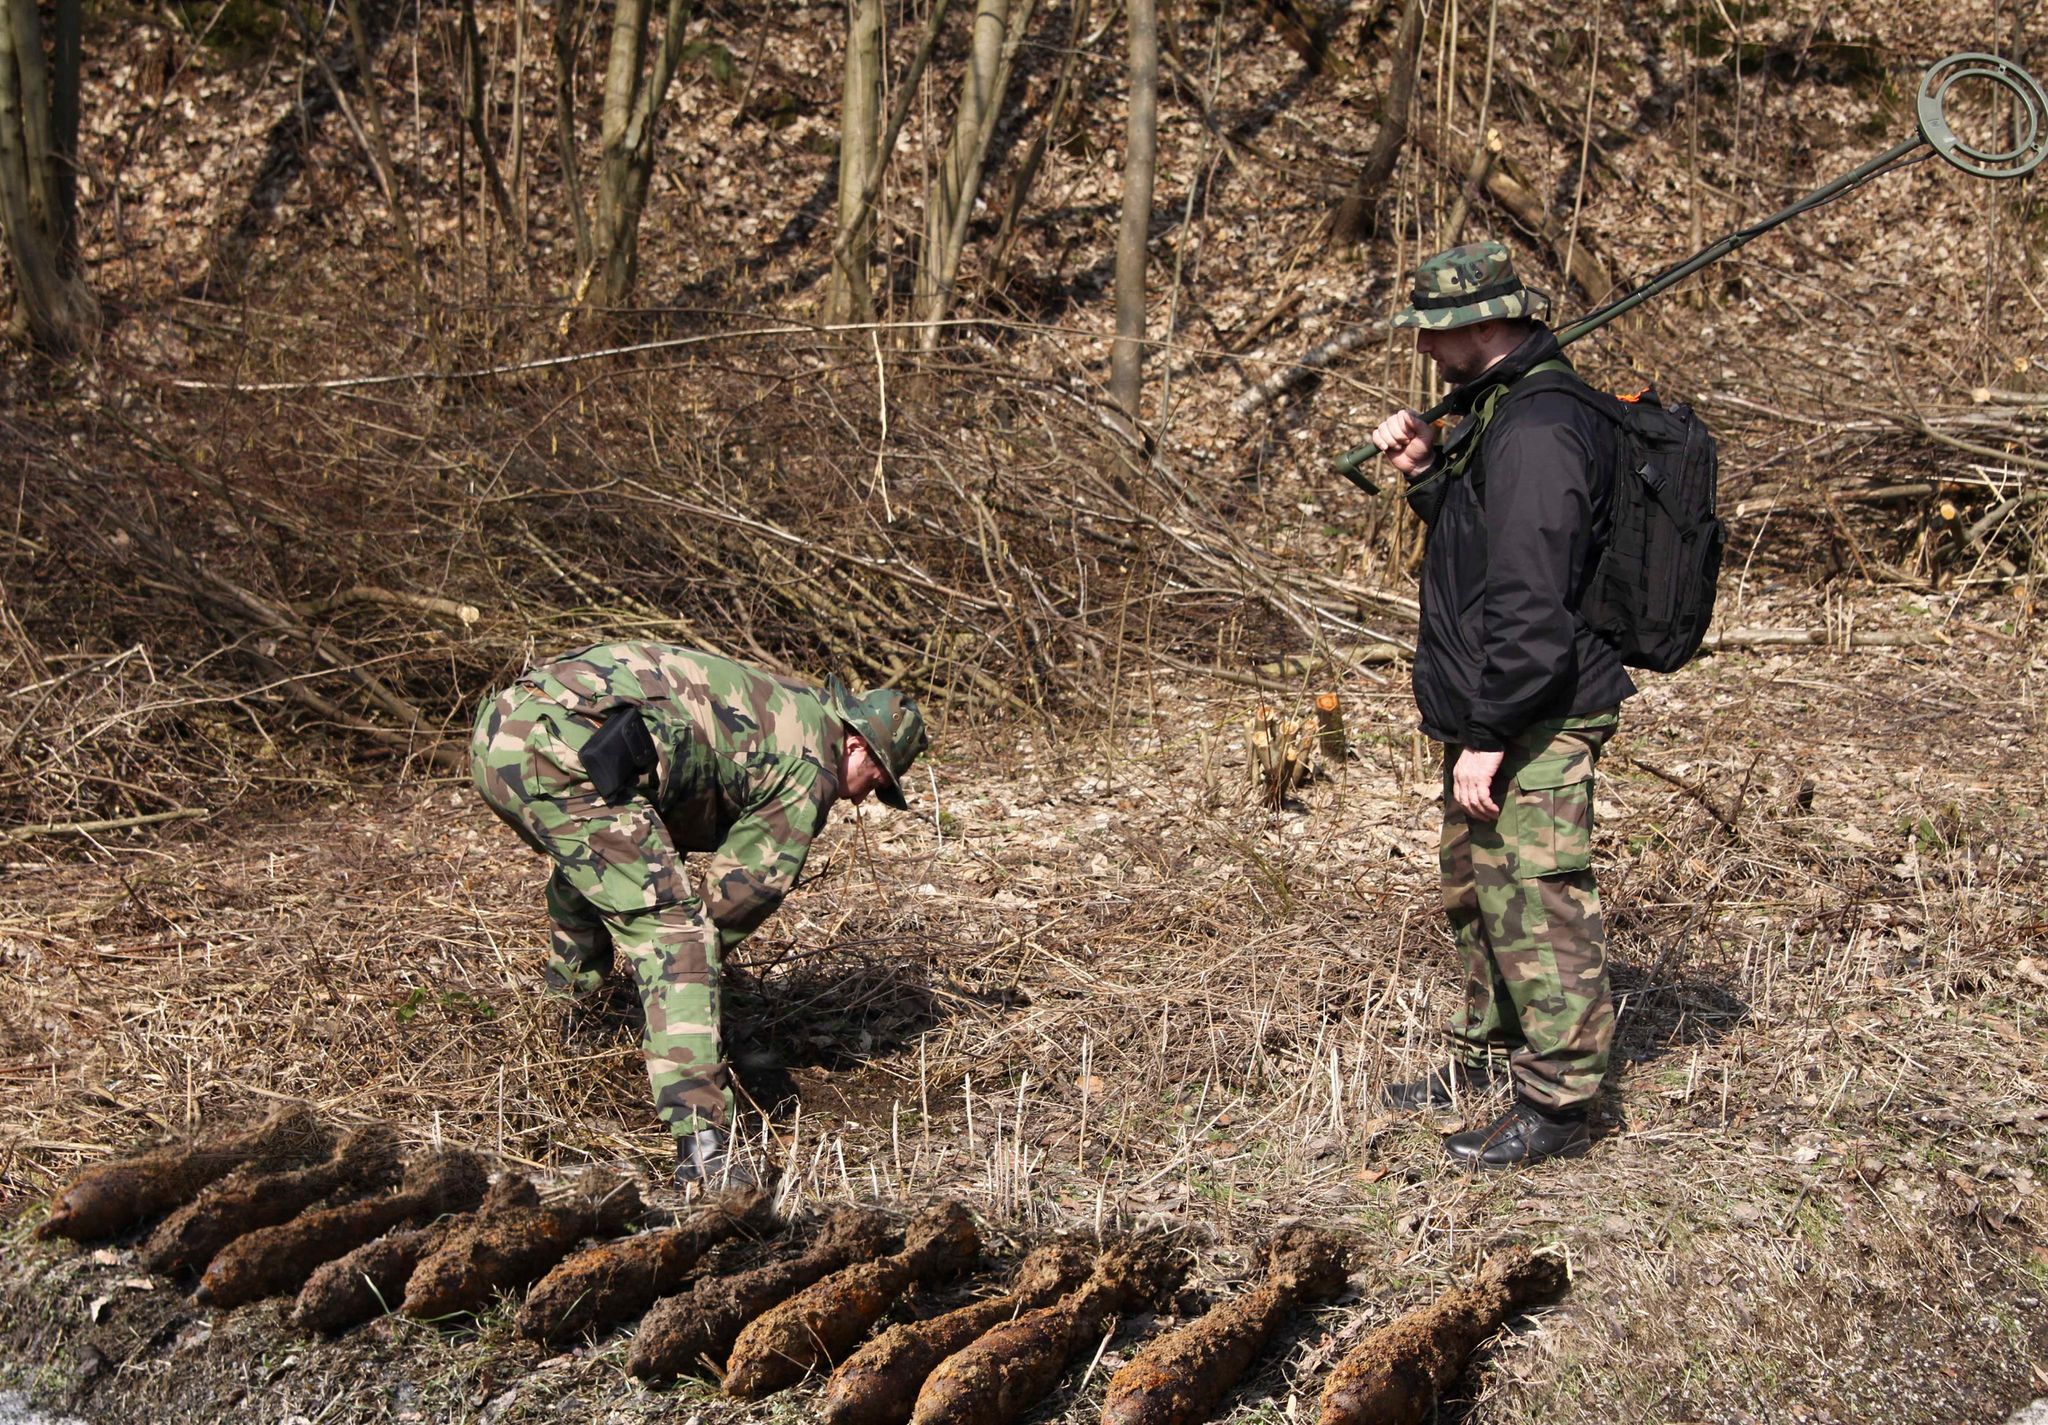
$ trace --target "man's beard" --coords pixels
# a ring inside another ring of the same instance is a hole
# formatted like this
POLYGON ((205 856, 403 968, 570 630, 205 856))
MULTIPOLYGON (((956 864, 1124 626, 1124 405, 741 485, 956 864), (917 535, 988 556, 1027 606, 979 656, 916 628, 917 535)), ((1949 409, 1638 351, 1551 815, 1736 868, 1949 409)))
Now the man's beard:
POLYGON ((1462 386, 1468 384, 1484 372, 1484 368, 1479 366, 1474 362, 1457 362, 1439 357, 1435 359, 1439 374, 1449 383, 1454 386, 1462 386))

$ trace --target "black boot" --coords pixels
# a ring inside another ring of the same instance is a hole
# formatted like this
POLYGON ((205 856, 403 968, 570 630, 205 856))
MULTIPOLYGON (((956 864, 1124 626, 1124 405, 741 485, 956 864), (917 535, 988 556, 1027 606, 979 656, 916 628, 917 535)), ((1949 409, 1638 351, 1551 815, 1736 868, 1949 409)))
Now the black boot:
POLYGON ((1500 1170, 1555 1157, 1569 1158, 1583 1155, 1591 1148, 1588 1116, 1584 1106, 1554 1113, 1520 1097, 1505 1113, 1483 1128, 1452 1135, 1445 1139, 1446 1153, 1463 1167, 1482 1170, 1500 1170))
POLYGON ((1458 1061, 1453 1061, 1421 1078, 1391 1085, 1384 1090, 1384 1101, 1391 1107, 1405 1111, 1452 1108, 1459 1097, 1481 1092, 1493 1082, 1494 1074, 1491 1063, 1471 1065, 1458 1061))
POLYGON ((707 1127, 696 1131, 689 1139, 679 1140, 677 1147, 677 1164, 673 1177, 674 1186, 681 1187, 700 1182, 708 1188, 750 1188, 757 1185, 757 1177, 745 1161, 732 1156, 730 1139, 719 1128, 707 1127))

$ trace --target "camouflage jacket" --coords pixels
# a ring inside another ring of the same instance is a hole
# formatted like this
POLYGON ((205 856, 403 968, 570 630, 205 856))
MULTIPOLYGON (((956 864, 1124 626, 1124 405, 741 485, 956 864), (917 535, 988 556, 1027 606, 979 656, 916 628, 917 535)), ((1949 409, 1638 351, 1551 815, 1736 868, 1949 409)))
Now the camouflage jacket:
POLYGON ((519 680, 576 716, 599 716, 621 707, 637 707, 655 743, 659 765, 650 797, 680 850, 713 853, 702 874, 705 907, 728 951, 754 930, 795 885, 809 850, 840 794, 839 772, 844 725, 813 689, 713 655, 661 644, 634 642, 595 645, 533 670, 519 680))

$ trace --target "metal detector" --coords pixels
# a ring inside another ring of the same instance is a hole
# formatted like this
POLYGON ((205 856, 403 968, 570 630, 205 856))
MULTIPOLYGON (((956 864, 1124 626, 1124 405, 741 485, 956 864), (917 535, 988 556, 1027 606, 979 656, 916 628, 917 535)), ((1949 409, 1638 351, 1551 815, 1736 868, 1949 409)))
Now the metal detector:
MULTIPOLYGON (((1830 201, 1888 171, 1926 158, 1925 148, 1971 176, 1997 180, 2016 179, 2032 172, 2048 158, 2048 91, 2021 66, 1995 55, 1965 52, 1946 56, 1925 73, 1918 96, 1916 134, 1848 173, 1757 222, 1733 232, 1557 333, 1560 348, 1575 342, 1786 221, 1830 201), (1964 142, 1953 130, 1944 113, 1949 94, 1960 82, 1983 79, 2006 90, 2015 102, 2013 146, 1999 151, 1964 142)), ((1334 463, 1335 471, 1369 494, 1378 494, 1378 487, 1358 470, 1378 452, 1370 443, 1345 452, 1334 463)), ((1435 422, 1454 411, 1453 398, 1447 397, 1420 415, 1425 422, 1435 422)))

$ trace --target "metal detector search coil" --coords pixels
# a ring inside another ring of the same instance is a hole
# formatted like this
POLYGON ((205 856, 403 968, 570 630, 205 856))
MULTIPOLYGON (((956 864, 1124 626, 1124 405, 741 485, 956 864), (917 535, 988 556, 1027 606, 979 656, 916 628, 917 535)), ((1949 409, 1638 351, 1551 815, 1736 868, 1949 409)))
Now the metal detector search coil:
MULTIPOLYGON (((1927 148, 1966 174, 1997 181, 2026 177, 2048 159, 2048 90, 2021 66, 1994 55, 1966 51, 1943 58, 1927 70, 1919 92, 1915 135, 1774 214, 1729 234, 1659 274, 1640 287, 1557 332, 1560 349, 1571 344, 1782 223, 1830 201, 1888 171, 1924 157, 1927 148), (1958 137, 1945 115, 1949 96, 1959 83, 1982 80, 2007 91, 2013 106, 2013 145, 2003 150, 1982 148, 1958 137)), ((1378 452, 1368 443, 1345 453, 1334 462, 1334 471, 1371 495, 1379 488, 1358 470, 1378 452)), ((1435 422, 1454 411, 1449 397, 1420 414, 1426 422, 1435 422)))
POLYGON ((1919 136, 1945 160, 1970 175, 1995 180, 2018 178, 2031 172, 2048 158, 2048 91, 2023 68, 2001 57, 1980 53, 1956 53, 1937 62, 1924 76, 1917 102, 1919 136), (1956 137, 1944 114, 1948 94, 1959 82, 1981 78, 2007 90, 2016 103, 2014 147, 2000 151, 1979 148, 1956 137))

